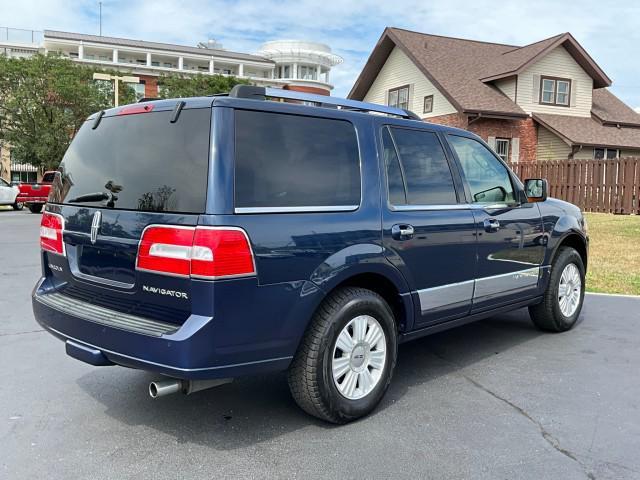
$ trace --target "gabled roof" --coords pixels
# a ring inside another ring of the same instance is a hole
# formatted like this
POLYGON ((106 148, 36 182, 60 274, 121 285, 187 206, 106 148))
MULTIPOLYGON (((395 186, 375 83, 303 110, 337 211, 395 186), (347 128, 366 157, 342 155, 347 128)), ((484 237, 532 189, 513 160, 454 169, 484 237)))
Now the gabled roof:
POLYGON ((217 49, 212 49, 145 41, 113 37, 100 36, 49 30, 44 30, 44 37, 46 41, 48 39, 53 40, 57 39, 88 42, 93 43, 146 49, 166 51, 217 57, 238 60, 244 60, 269 64, 274 64, 273 61, 260 56, 217 49))
POLYGON ((496 114, 523 118, 526 114, 518 105, 488 82, 515 75, 557 47, 562 45, 592 77, 596 86, 610 85, 611 81, 570 34, 564 33, 523 47, 432 35, 395 28, 386 28, 349 94, 349 98, 363 99, 394 47, 400 48, 460 112, 496 114))
POLYGON ((640 149, 640 128, 618 128, 614 126, 607 126, 592 118, 549 114, 534 113, 533 118, 544 127, 551 131, 563 139, 568 144, 588 146, 640 149))
POLYGON ((481 79, 486 82, 519 74, 532 64, 557 47, 562 45, 579 65, 593 78, 595 88, 601 88, 611 85, 611 81, 570 33, 563 33, 525 46, 519 47, 495 57, 494 61, 488 64, 485 74, 481 79))
POLYGON ((592 115, 605 124, 609 124, 625 126, 636 126, 640 127, 640 114, 635 111, 619 99, 606 88, 593 90, 593 98, 592 115))

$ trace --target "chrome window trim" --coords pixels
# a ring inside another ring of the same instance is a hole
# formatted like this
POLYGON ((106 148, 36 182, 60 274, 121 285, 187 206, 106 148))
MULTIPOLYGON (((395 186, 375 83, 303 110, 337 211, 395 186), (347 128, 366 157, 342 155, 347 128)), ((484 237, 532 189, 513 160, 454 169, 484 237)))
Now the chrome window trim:
POLYGON ((468 204, 451 204, 439 205, 433 204, 435 205, 388 205, 391 211, 423 211, 446 210, 470 210, 472 207, 468 204))
POLYGON ((359 205, 346 205, 344 206, 307 206, 273 207, 238 207, 234 208, 234 213, 239 214, 251 214, 274 213, 306 213, 329 212, 335 212, 354 211, 358 210, 359 205))

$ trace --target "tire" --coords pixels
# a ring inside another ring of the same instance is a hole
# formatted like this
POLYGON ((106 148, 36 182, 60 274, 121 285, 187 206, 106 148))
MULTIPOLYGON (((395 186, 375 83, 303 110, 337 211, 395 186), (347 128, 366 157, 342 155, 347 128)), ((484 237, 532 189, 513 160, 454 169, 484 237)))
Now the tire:
POLYGON ((18 203, 16 200, 12 206, 14 210, 19 211, 23 210, 24 206, 24 204, 22 203, 18 203))
POLYGON ((33 205, 29 205, 28 207, 31 213, 38 214, 36 213, 41 213, 43 206, 42 204, 31 204, 33 205))
POLYGON ((549 283, 543 297, 543 301, 539 304, 529 307, 530 316, 534 324, 541 330, 552 332, 563 332, 571 329, 576 323, 580 315, 583 304, 585 288, 585 268, 581 257, 575 249, 561 246, 551 267, 551 274, 549 283), (561 282, 566 288, 565 292, 573 292, 560 297, 561 282), (564 282, 563 273, 567 274, 566 278, 572 279, 572 281, 564 282), (560 299, 565 297, 567 298, 563 306, 560 299), (579 279, 580 285, 576 285, 575 279, 579 279), (570 299, 577 300, 575 305, 570 299))
POLYGON ((335 292, 325 299, 315 313, 288 371, 288 382, 293 397, 298 405, 309 414, 332 423, 343 424, 368 414, 375 408, 384 395, 391 381, 397 358, 397 330, 392 311, 384 299, 372 291, 357 287, 346 287, 335 292), (342 349, 345 330, 351 339, 365 338, 360 342, 356 342, 349 355, 342 349), (346 368, 346 372, 334 379, 334 370, 346 368), (384 335, 380 339, 376 325, 384 335), (340 344, 337 338, 342 335, 340 344), (353 381, 347 382, 349 376, 353 381))

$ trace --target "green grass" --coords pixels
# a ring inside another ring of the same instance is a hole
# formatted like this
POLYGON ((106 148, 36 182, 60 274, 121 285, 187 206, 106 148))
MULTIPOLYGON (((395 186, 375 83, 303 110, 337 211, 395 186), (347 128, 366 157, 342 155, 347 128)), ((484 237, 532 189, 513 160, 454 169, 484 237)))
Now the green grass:
POLYGON ((627 294, 640 295, 640 216, 635 215, 619 215, 592 213, 586 213, 590 240, 589 260, 586 289, 593 292, 627 294))

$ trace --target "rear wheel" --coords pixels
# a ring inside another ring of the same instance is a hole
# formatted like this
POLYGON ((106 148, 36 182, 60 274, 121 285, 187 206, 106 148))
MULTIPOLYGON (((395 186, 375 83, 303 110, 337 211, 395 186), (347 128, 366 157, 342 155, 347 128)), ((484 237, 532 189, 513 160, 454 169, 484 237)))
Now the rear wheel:
POLYGON ((387 303, 376 293, 362 288, 348 287, 334 293, 319 307, 297 352, 288 373, 289 384, 293 397, 301 408, 309 414, 333 423, 345 423, 363 416, 372 411, 383 397, 391 380, 397 357, 397 335, 393 314, 387 303))
POLYGON ((13 209, 18 211, 22 210, 24 206, 23 203, 16 202, 12 205, 13 209))
POLYGON ((541 303, 529 308, 530 315, 535 325, 540 329, 553 332, 562 332, 571 329, 577 321, 581 312, 584 297, 585 285, 585 271, 583 262, 581 257, 575 249, 568 247, 561 247, 552 265, 550 280, 541 303))
POLYGON ((37 213, 41 213, 43 206, 42 204, 32 204, 28 206, 30 212, 35 214, 37 213))

